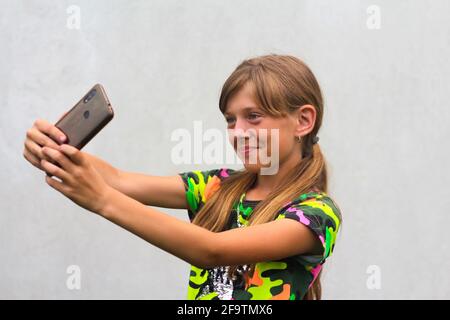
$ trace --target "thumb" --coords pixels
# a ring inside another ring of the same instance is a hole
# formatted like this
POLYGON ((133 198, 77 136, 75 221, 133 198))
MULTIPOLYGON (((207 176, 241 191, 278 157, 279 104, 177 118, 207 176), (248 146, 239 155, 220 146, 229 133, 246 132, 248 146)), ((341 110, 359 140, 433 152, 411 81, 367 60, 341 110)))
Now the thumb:
POLYGON ((83 153, 78 149, 70 145, 66 144, 63 144, 59 146, 59 150, 67 156, 75 163, 79 165, 84 165, 85 163, 85 159, 83 153))

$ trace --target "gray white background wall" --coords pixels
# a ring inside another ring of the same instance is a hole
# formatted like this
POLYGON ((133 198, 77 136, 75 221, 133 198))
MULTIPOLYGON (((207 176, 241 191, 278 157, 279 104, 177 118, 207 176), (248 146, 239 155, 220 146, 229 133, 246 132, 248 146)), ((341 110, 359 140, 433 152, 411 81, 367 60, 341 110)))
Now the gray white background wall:
MULTIPOLYGON (((242 59, 268 53, 291 54, 302 58, 312 69, 321 84, 326 103, 324 120, 319 142, 328 161, 330 174, 330 192, 342 209, 345 220, 332 258, 327 262, 323 279, 324 299, 450 298, 449 198, 450 78, 450 2, 445 0, 378 1, 253 1, 12 1, 0 0, 0 166, 0 298, 15 299, 35 298, 87 299, 94 298, 185 299, 190 266, 186 263, 150 245, 133 235, 77 206, 45 184, 44 175, 24 160, 22 154, 25 132, 38 117, 53 122, 97 81, 104 85, 115 107, 116 117, 85 149, 122 169, 157 175, 172 175, 182 171, 218 167, 214 165, 191 164, 175 165, 170 161, 171 133, 178 128, 192 129, 194 120, 203 121, 205 128, 226 128, 218 107, 218 98, 223 82, 242 59), (68 290, 66 268, 77 264, 82 270, 81 290, 68 290), (69 29, 67 24, 71 4, 80 7, 80 29, 69 29), (371 29, 371 14, 366 11, 373 4, 380 9, 380 29, 371 29), (370 265, 380 271, 381 289, 370 289, 370 265)), ((187 220, 187 211, 160 209, 168 214, 187 220)))

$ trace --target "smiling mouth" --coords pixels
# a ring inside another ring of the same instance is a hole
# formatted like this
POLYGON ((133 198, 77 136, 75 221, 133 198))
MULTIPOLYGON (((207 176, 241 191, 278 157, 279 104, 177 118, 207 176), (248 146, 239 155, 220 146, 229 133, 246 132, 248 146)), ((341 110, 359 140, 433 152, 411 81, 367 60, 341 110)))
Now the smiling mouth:
POLYGON ((246 146, 240 149, 239 150, 240 153, 248 153, 252 150, 256 150, 260 148, 258 147, 252 147, 246 146))
POLYGON ((258 140, 254 140, 250 139, 251 140, 245 139, 245 142, 244 140, 240 141, 235 141, 234 147, 235 145, 235 151, 241 154, 246 154, 253 150, 257 150, 262 148, 263 147, 258 140))

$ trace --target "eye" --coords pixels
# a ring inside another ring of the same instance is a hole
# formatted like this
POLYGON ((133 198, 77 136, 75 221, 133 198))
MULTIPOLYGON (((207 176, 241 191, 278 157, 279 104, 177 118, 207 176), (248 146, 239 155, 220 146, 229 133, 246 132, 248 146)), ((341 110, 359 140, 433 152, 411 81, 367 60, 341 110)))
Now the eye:
POLYGON ((234 121, 234 118, 228 117, 224 119, 226 120, 225 121, 229 124, 234 121))
POLYGON ((257 113, 251 113, 248 115, 248 119, 251 120, 255 120, 259 119, 261 115, 257 113))

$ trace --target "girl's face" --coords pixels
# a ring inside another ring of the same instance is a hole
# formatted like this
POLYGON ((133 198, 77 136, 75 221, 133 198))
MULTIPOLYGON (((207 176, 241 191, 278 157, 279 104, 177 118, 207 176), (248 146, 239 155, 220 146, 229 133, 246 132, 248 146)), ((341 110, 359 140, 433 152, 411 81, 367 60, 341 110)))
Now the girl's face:
POLYGON ((258 173, 260 168, 265 167, 281 166, 287 161, 295 163, 301 160, 301 147, 296 136, 304 136, 313 129, 316 113, 313 106, 307 105, 301 107, 291 114, 281 117, 275 117, 268 114, 256 104, 252 97, 252 92, 248 85, 246 85, 228 101, 227 107, 224 115, 229 132, 230 141, 247 170, 258 173))

